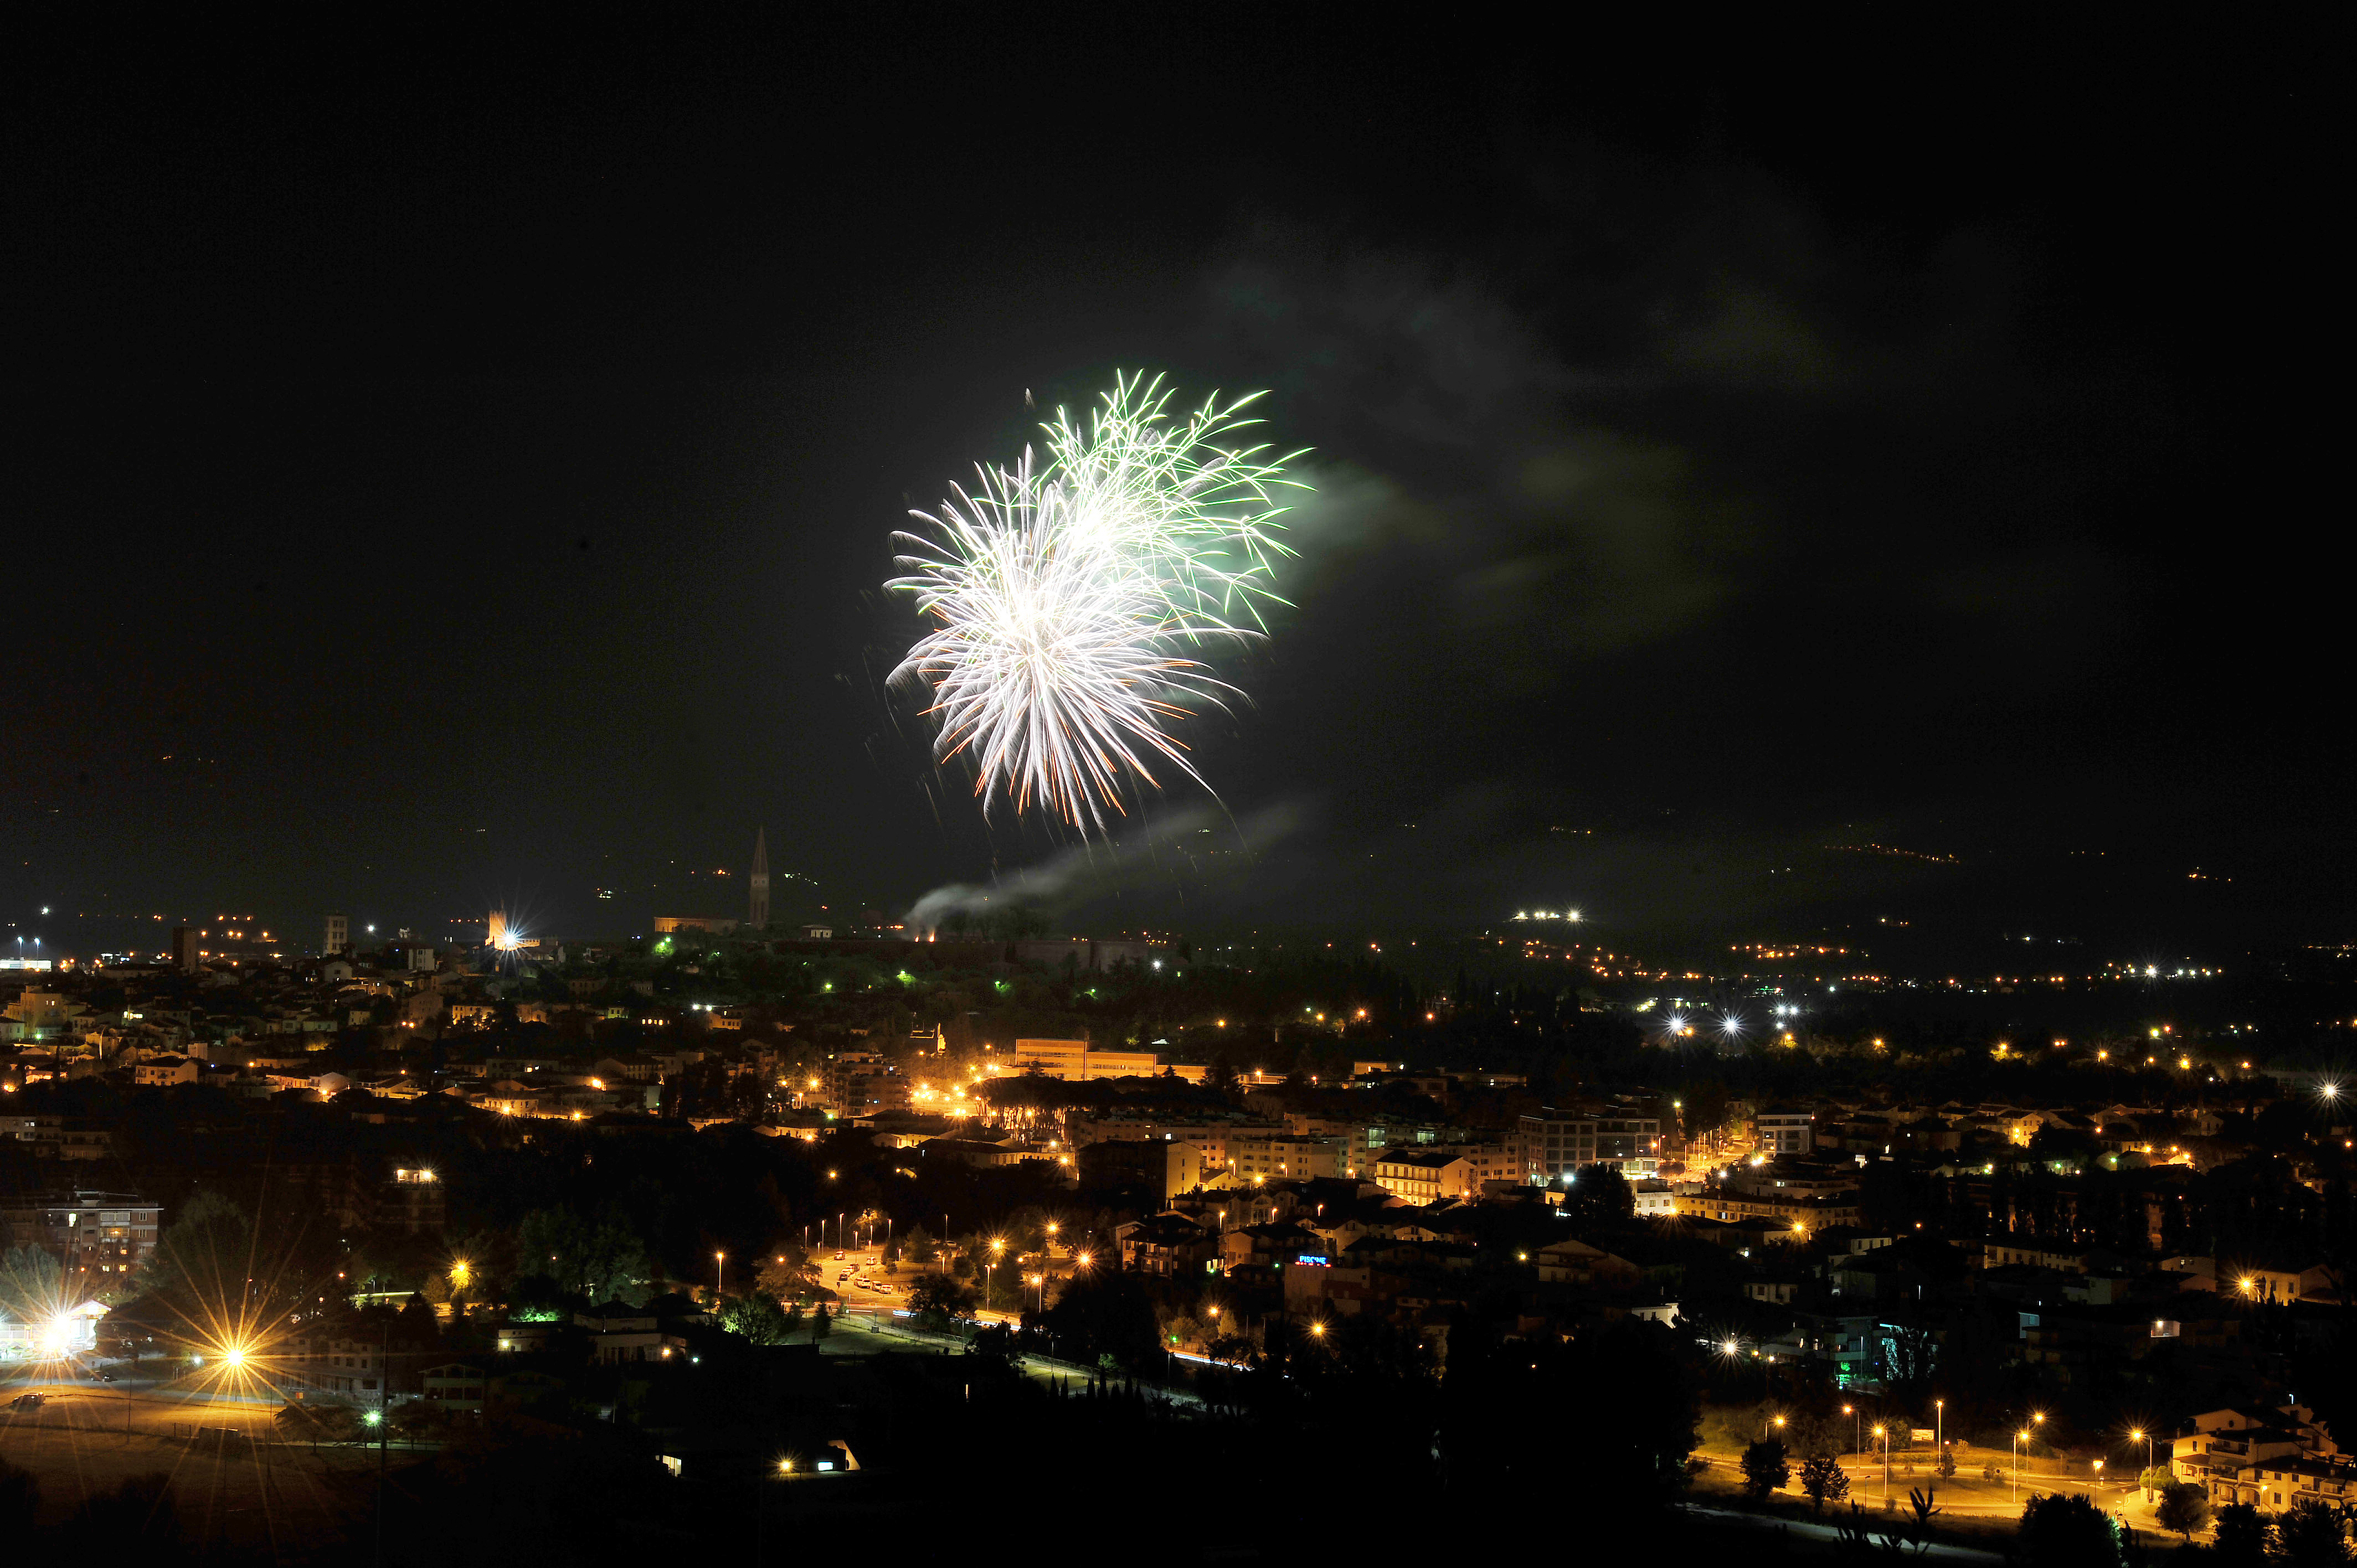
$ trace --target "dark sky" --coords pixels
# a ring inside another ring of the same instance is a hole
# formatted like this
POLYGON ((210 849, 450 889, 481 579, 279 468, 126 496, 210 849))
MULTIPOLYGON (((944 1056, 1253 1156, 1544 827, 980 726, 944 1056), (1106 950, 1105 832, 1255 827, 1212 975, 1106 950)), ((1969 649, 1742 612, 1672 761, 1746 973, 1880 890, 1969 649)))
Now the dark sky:
POLYGON ((638 930, 657 909, 734 909, 753 827, 835 908, 887 908, 1058 856, 1055 834, 978 813, 881 685, 914 624, 878 591, 901 514, 1026 438, 1025 402, 1086 402, 1118 367, 1167 370, 1188 392, 1265 387, 1273 439, 1314 449, 1271 643, 1229 671, 1254 705, 1189 730, 1215 788, 1146 802, 1137 841, 1044 889, 1075 924, 1474 926, 1523 906, 1580 904, 1608 934, 1773 936, 1902 914, 1986 935, 2034 924, 2111 940, 2345 940, 2350 854, 2336 508, 2314 493, 2331 393, 2318 394, 2332 127, 2297 35, 1605 36, 1395 28, 1370 11, 1189 8, 1157 22, 1075 10, 726 27, 588 8, 497 37, 456 16, 349 32, 19 34, 12 49, 6 203, 10 654, 0 767, 5 918, 70 941, 63 913, 251 911, 307 931, 326 909, 430 927, 501 901, 568 931, 638 930))

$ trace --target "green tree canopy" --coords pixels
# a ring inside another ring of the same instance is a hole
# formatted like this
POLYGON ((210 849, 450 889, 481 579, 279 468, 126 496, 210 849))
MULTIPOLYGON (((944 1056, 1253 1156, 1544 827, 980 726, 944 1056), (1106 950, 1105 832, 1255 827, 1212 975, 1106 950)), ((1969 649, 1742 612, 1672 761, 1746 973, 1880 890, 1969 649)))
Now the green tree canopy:
POLYGON ((2032 1497, 2025 1503, 2016 1541, 2016 1554, 2025 1568, 2118 1568, 2120 1559, 2118 1532, 2112 1520, 2083 1495, 2052 1494, 2032 1497))
POLYGON ((1805 1461, 1801 1471, 1801 1483, 1803 1492, 1812 1499, 1813 1512, 1821 1512, 1824 1503, 1829 1500, 1837 1502, 1846 1498, 1849 1490, 1849 1482, 1836 1457, 1831 1455, 1820 1455, 1805 1461))
POLYGON ((2342 1568, 2351 1561, 2342 1517, 2338 1509, 2318 1498, 2299 1498, 2275 1521, 2276 1557, 2285 1568, 2342 1568))
POLYGON ((77 1304, 67 1301, 62 1266, 48 1251, 34 1246, 18 1246, 0 1254, 0 1313, 21 1323, 40 1322, 77 1304))
POLYGON ((758 1290, 723 1301, 716 1315, 722 1326, 759 1346, 783 1342, 788 1327, 788 1316, 779 1298, 758 1290))
POLYGON ((2205 1489, 2199 1483, 2177 1482, 2161 1488, 2155 1517, 2163 1528, 2178 1532, 2190 1542, 2191 1533, 2208 1522, 2211 1509, 2205 1489))
POLYGON ((611 1219, 594 1223, 570 1208, 533 1210, 519 1225, 517 1266, 521 1276, 543 1275, 561 1292, 576 1293, 596 1305, 613 1299, 636 1306, 648 1299, 653 1269, 638 1237, 611 1219))
POLYGON ((1745 1479, 1745 1490, 1754 1502, 1763 1501, 1770 1493, 1789 1484, 1792 1473, 1785 1446, 1780 1439, 1772 1437, 1748 1444, 1740 1462, 1745 1479))
POLYGON ((2212 1552, 2220 1568, 2260 1568, 2270 1557, 2274 1544, 2274 1528, 2254 1505, 2238 1501, 2217 1509, 2215 1531, 2212 1552))

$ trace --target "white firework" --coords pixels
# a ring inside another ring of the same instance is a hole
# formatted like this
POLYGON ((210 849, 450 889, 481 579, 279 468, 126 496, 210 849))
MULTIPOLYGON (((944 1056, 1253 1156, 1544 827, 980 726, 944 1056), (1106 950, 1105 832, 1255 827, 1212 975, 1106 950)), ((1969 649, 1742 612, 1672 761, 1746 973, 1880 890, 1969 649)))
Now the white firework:
POLYGON ((1035 470, 1029 452, 1014 469, 984 467, 974 491, 956 490, 937 515, 916 513, 929 532, 897 536, 912 547, 891 587, 909 590, 938 625, 912 647, 893 678, 931 686, 939 761, 968 756, 985 810, 1003 800, 1019 812, 1040 802, 1084 832, 1103 826, 1106 807, 1119 812, 1133 779, 1158 788, 1154 768, 1164 763, 1202 782, 1168 725, 1232 690, 1178 648, 1260 637, 1257 599, 1275 597, 1268 582, 1273 558, 1287 553, 1273 537, 1282 466, 1257 448, 1226 449, 1214 442, 1245 404, 1207 404, 1182 424, 1168 425, 1160 383, 1120 377, 1084 432, 1060 412, 1047 430, 1049 464, 1035 470), (1230 619, 1239 609, 1254 621, 1248 628, 1230 619))

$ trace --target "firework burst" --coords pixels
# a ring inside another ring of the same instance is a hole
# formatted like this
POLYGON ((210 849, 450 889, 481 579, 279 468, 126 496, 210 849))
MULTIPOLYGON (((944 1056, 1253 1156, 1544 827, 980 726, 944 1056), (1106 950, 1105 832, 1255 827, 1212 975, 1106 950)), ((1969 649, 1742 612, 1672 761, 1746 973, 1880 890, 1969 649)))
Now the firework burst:
POLYGON ((1084 426, 1060 411, 1045 430, 1048 462, 1037 467, 1029 450, 1013 469, 984 467, 974 490, 955 489, 921 533, 900 532, 902 575, 888 585, 911 592, 937 625, 914 645, 892 678, 931 687, 939 762, 967 756, 985 810, 1002 800, 1019 812, 1039 803, 1084 832, 1102 827, 1135 779, 1159 788, 1154 768, 1164 765, 1202 782, 1169 726, 1235 692, 1190 652, 1264 636, 1259 602, 1274 601, 1273 562, 1288 553, 1275 536, 1279 490, 1298 487, 1262 446, 1224 446, 1252 401, 1208 402, 1187 417, 1173 418, 1160 381, 1120 376, 1084 426))

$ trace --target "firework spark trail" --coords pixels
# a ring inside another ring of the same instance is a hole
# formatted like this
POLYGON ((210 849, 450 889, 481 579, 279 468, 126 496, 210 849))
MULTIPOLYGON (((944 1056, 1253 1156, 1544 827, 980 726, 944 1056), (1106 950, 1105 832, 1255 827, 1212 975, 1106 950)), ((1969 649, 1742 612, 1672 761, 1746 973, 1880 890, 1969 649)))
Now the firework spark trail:
POLYGON ((1028 451, 1014 469, 984 467, 974 490, 956 489, 937 514, 915 513, 931 532, 896 536, 918 552, 898 558, 907 575, 888 585, 910 591, 939 625, 916 643, 892 677, 932 687, 939 762, 969 753, 985 811, 1003 799, 1020 813, 1037 800, 1084 832, 1103 825, 1103 807, 1122 811, 1124 789, 1133 777, 1157 788, 1156 758, 1202 782, 1167 725, 1234 691, 1177 648, 1261 637, 1258 600, 1276 598, 1269 584, 1274 558, 1289 553, 1274 536, 1278 487, 1302 488, 1260 448, 1219 446, 1251 399, 1222 407, 1215 399, 1174 425, 1159 381, 1119 376, 1084 430, 1061 411, 1046 431, 1049 462, 1036 469, 1028 451))

